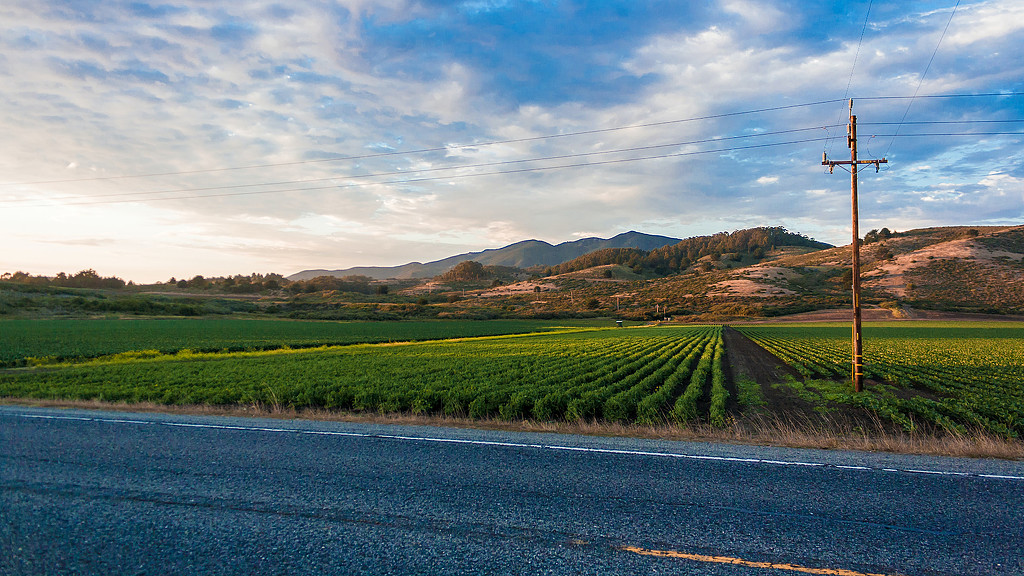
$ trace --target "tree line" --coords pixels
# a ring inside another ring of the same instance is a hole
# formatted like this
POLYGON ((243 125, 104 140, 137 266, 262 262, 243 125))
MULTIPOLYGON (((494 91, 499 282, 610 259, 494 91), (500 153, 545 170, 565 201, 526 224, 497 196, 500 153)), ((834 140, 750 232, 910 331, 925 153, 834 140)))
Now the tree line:
POLYGON ((672 245, 648 251, 634 248, 611 248, 597 251, 547 269, 547 275, 560 274, 608 264, 628 266, 638 272, 649 270, 662 275, 677 273, 684 271, 706 256, 716 261, 725 254, 737 260, 746 254, 756 260, 763 259, 769 251, 781 246, 798 246, 819 249, 830 248, 829 244, 819 242, 801 234, 790 232, 783 227, 760 227, 727 233, 723 232, 712 235, 689 238, 672 245))
POLYGON ((37 276, 20 271, 13 273, 3 273, 0 277, 0 281, 6 281, 30 285, 72 288, 117 289, 122 288, 131 283, 126 283, 123 279, 116 277, 101 277, 94 269, 86 269, 72 275, 62 272, 53 277, 37 276))

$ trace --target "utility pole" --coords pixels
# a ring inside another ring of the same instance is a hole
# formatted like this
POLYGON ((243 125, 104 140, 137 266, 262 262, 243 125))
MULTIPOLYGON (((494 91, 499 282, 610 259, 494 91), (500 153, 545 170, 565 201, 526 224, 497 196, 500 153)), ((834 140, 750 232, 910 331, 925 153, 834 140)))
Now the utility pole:
POLYGON ((863 359, 861 330, 860 277, 860 249, 858 203, 858 165, 873 164, 878 172, 881 163, 887 163, 886 158, 871 160, 859 160, 857 154, 857 119, 853 112, 853 99, 849 101, 850 112, 848 130, 848 145, 851 150, 851 161, 830 161, 824 152, 822 158, 822 165, 828 166, 831 174, 836 165, 849 165, 851 174, 852 236, 852 295, 854 316, 853 320, 852 349, 852 378, 855 392, 861 392, 863 388, 863 359))

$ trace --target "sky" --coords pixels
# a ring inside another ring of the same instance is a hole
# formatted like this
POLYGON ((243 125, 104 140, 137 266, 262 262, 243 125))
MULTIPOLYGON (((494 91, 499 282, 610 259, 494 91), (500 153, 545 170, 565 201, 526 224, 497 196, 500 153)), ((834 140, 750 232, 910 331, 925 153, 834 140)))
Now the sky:
POLYGON ((0 7, 0 271, 46 275, 90 269, 140 284, 182 278, 424 262, 528 239, 560 242, 633 230, 682 238, 759 226, 780 226, 839 246, 850 242, 850 177, 842 166, 830 174, 821 158, 850 160, 845 131, 853 98, 860 159, 887 158, 879 173, 864 166, 859 175, 861 229, 1024 224, 1024 3, 1019 0, 904 2, 615 1, 391 0, 246 1, 6 0, 0 7))

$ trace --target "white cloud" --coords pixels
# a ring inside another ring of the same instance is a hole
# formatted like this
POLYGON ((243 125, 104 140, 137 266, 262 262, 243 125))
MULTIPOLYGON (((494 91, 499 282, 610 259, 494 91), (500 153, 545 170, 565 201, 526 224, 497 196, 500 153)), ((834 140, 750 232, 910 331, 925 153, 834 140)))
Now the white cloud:
POLYGON ((799 19, 799 15, 792 12, 786 13, 775 7, 773 3, 750 0, 727 0, 721 3, 725 12, 739 16, 745 24, 745 32, 752 34, 760 34, 788 29, 795 20, 799 19))
MULTIPOLYGON (((491 75, 501 73, 452 58, 428 62, 423 74, 385 73, 359 16, 371 13, 378 24, 431 18, 436 7, 415 3, 294 4, 287 16, 270 17, 271 3, 190 3, 163 19, 127 17, 115 4, 90 19, 54 19, 27 0, 0 7, 0 64, 0 129, 0 182, 30 182, 280 164, 258 169, 174 174, 147 178, 0 186, 0 200, 54 199, 51 211, 17 205, 18 216, 8 216, 26 260, 0 260, 0 270, 34 261, 61 268, 117 266, 154 270, 154 252, 177 276, 394 263, 444 257, 457 250, 493 247, 532 236, 553 242, 636 229, 679 236, 776 223, 835 242, 848 215, 841 174, 828 175, 819 164, 821 147, 845 150, 841 127, 829 129, 834 141, 743 150, 743 146, 819 137, 825 124, 845 123, 845 103, 545 140, 522 140, 539 136, 696 117, 840 98, 845 89, 859 31, 832 30, 838 40, 818 43, 793 35, 802 21, 766 3, 730 1, 700 30, 675 29, 620 48, 605 60, 642 79, 635 92, 610 102, 568 99, 509 105, 483 89, 491 75), (32 230, 47 228, 49 212, 68 218, 84 214, 101 235, 76 222, 54 232, 58 240, 92 239, 58 255, 36 240, 32 230), (671 144, 674 148, 441 172, 437 168, 671 144), (67 198, 105 199, 216 195, 226 196, 62 208, 67 198), (120 239, 126 248, 114 257, 87 245, 97 239, 120 239), (675 151, 695 155, 627 163, 596 163, 675 151), (592 166, 523 173, 515 169, 587 162, 592 166), (432 153, 371 157, 369 153, 442 147, 432 153), (222 42, 211 31, 227 22, 241 25, 222 42), (331 156, 358 156, 358 160, 297 163, 331 156), (757 138, 701 143, 692 141, 752 134, 757 138), (770 132, 809 127, 808 133, 772 136, 770 132), (490 147, 479 144, 496 140, 520 140, 490 147), (725 153, 702 154, 710 148, 733 148, 725 153), (468 176, 493 170, 509 174, 468 176)), ((1020 174, 987 175, 996 167, 1021 165, 1011 139, 930 143, 902 138, 893 143, 890 169, 864 181, 867 197, 883 198, 880 211, 921 196, 918 221, 948 217, 945 206, 957 205, 964 217, 992 218, 1020 200, 1020 174), (933 181, 952 166, 981 171, 954 181, 962 197, 951 197, 933 181), (989 203, 985 194, 1010 200, 989 203)), ((986 2, 962 5, 921 91, 977 91, 1015 84, 1024 72, 1018 61, 1022 6, 1012 2, 986 2)), ((911 95, 949 14, 943 10, 872 23, 855 72, 853 93, 911 95)), ((859 100, 862 121, 899 120, 904 104, 859 100)), ((912 119, 986 114, 916 100, 912 119)), ((881 154, 889 143, 875 140, 869 152, 881 154)), ((538 31, 536 48, 543 53, 544 39, 538 31)))

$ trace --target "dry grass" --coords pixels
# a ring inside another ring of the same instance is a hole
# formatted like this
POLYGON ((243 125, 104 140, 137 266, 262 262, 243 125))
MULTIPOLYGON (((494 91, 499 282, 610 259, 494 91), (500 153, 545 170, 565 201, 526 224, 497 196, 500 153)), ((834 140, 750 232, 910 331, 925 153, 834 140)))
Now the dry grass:
POLYGON ((341 412, 321 409, 298 410, 269 406, 211 406, 207 405, 171 406, 148 403, 131 404, 94 401, 36 400, 0 398, 0 404, 28 406, 200 415, 234 416, 420 426, 437 426, 472 429, 653 439, 786 447, 827 449, 959 457, 1024 460, 1024 440, 1003 438, 981 431, 966 433, 938 430, 909 433, 893 429, 879 420, 865 424, 832 420, 824 416, 815 420, 759 416, 731 421, 726 427, 718 428, 703 424, 683 428, 671 425, 643 426, 591 421, 574 423, 561 422, 512 421, 406 414, 380 414, 341 412))

